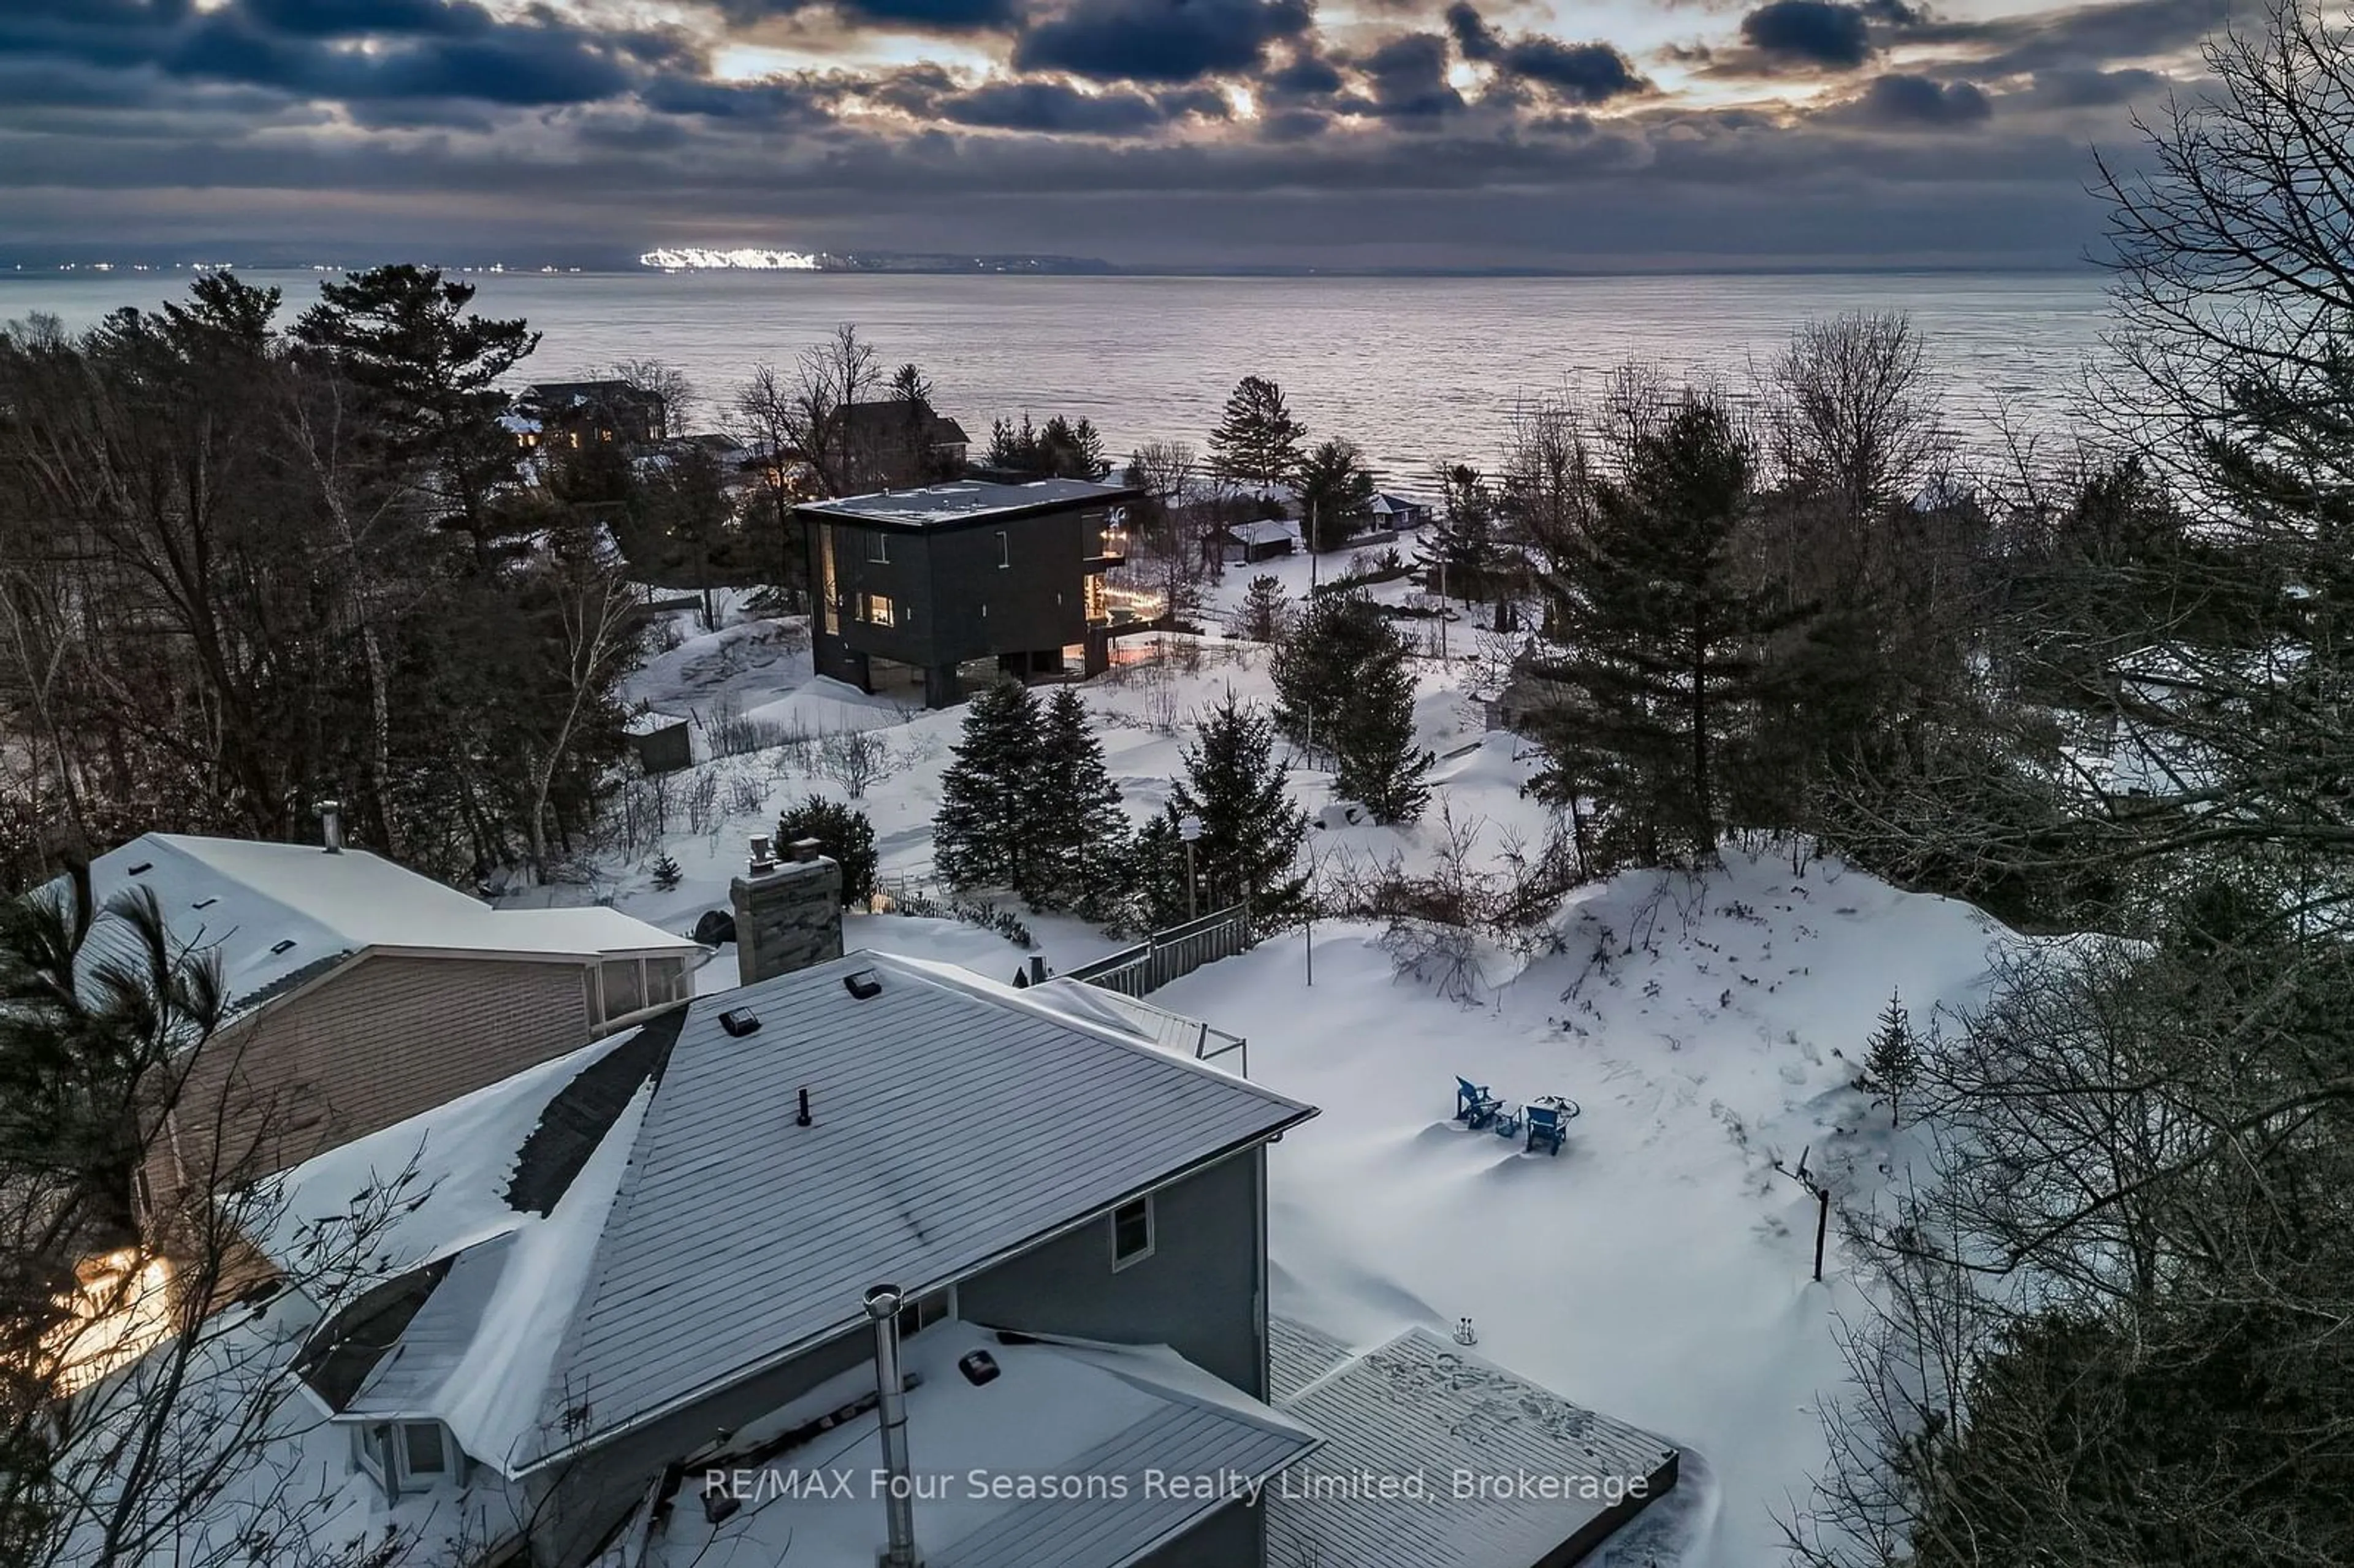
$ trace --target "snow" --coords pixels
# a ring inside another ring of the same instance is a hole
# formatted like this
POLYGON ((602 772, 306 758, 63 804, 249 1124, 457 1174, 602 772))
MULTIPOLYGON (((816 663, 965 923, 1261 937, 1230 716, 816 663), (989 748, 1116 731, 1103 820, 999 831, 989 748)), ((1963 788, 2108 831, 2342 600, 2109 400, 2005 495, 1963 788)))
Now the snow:
MULTIPOLYGON (((1897 891, 1835 861, 1810 859, 1795 873, 1785 847, 1753 855, 1732 851, 1705 879, 1634 874, 1576 893, 1556 919, 1562 950, 1531 959, 1485 949, 1470 1004, 1395 969, 1375 927, 1319 922, 1312 990, 1298 930, 1154 992, 1151 1004, 1248 1038, 1252 1078, 1324 1111, 1272 1150, 1270 1237, 1277 1310, 1362 1348, 1416 1323, 1444 1332, 1472 1317, 1484 1355, 1575 1402, 1662 1435, 1689 1451, 1680 1491, 1617 1543, 1694 1568, 1750 1568, 1780 1553, 1778 1518, 1803 1500, 1824 1452, 1818 1414, 1844 1385, 1835 1322, 1863 1306, 1856 1276, 1834 1243, 1822 1284, 1810 1280, 1815 1200, 1772 1160, 1830 1175, 1840 1205, 1868 1205, 1904 1171, 1914 1137, 1852 1086, 1876 1012, 1897 989, 1921 1027, 1981 996, 1992 947, 2016 939, 1967 905, 1897 891), (1459 1072, 1516 1103, 1561 1092, 1585 1107, 1557 1159, 1453 1123, 1453 1079, 1459 1072)), ((1294 798, 1332 824, 1310 835, 1324 885, 1381 862, 1426 871, 1455 838, 1476 866, 1543 845, 1550 812, 1524 790, 1541 764, 1525 740, 1486 729, 1462 660, 1421 660, 1416 738, 1437 754, 1431 810, 1414 826, 1388 829, 1334 811, 1329 776, 1295 758, 1294 798)), ((1229 689, 1246 700, 1271 701, 1265 649, 1231 639, 1165 640, 1195 668, 1127 663, 1080 687, 1132 818, 1165 803, 1193 715, 1229 689)), ((875 822, 885 880, 928 871, 928 826, 961 713, 917 714, 886 732, 905 764, 854 803, 875 822)), ((1009 980, 1024 955, 995 933, 951 921, 852 915, 845 944, 954 963, 1009 980)), ((688 876, 671 895, 627 879, 620 906, 675 925, 725 903, 741 834, 675 834, 665 842, 688 876)), ((1076 923, 1023 915, 1055 970, 1066 970, 1124 944, 1076 923)), ((1213 623, 1264 573, 1298 599, 1312 565, 1299 556, 1230 569, 1213 593, 1213 623)), ((750 704, 808 690, 805 662, 765 693, 740 675, 719 684, 750 704)), ((808 790, 846 799, 829 779, 785 775, 767 810, 808 790)), ((1334 577, 1368 547, 1314 562, 1319 577, 1334 577)), ((725 954, 702 984, 726 986, 735 969, 725 954)), ((674 667, 702 658, 693 640, 669 657, 674 667)), ((1375 596, 1410 596, 1411 583, 1388 583, 1375 596)))

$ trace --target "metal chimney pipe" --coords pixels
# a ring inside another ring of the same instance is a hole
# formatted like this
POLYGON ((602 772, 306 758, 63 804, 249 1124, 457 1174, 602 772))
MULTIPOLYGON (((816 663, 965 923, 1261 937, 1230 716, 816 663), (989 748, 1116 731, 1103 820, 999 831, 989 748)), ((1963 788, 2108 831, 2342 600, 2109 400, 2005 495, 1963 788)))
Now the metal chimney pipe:
POLYGON ((318 802, 317 810, 322 821, 324 853, 340 853, 343 848, 343 835, 340 817, 341 804, 333 799, 318 802))
POLYGON ((885 1476, 886 1547, 878 1559, 879 1568, 922 1568, 915 1540, 912 1505, 913 1483, 907 1434, 907 1420, 896 1319, 904 1301, 897 1287, 880 1283, 867 1290, 864 1303, 874 1327, 880 1431, 885 1476))

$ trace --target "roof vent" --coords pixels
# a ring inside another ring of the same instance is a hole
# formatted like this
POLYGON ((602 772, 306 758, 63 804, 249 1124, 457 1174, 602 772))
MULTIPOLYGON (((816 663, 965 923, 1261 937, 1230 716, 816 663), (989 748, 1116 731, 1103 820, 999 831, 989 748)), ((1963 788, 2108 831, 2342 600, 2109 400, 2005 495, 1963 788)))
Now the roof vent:
POLYGON ((139 876, 153 869, 153 862, 142 862, 128 868, 127 875, 139 876))
POLYGON ((191 906, 194 910, 202 910, 209 907, 219 901, 217 895, 209 895, 194 902, 191 906))
POLYGON ((822 852, 822 843, 817 838, 804 837, 792 841, 787 848, 792 861, 799 863, 812 863, 819 859, 822 852))
POLYGON ((270 950, 273 956, 281 955, 289 951, 296 946, 295 940, 292 938, 286 938, 273 944, 270 950))
POLYGON ((761 1022, 758 1014, 748 1008, 733 1008, 721 1012, 718 1021, 722 1028, 729 1036, 741 1038, 756 1032, 760 1028, 761 1022))
POLYGON ((868 969, 845 976, 843 982, 846 990, 855 1000, 865 1001, 880 994, 883 989, 882 982, 875 970, 868 969))

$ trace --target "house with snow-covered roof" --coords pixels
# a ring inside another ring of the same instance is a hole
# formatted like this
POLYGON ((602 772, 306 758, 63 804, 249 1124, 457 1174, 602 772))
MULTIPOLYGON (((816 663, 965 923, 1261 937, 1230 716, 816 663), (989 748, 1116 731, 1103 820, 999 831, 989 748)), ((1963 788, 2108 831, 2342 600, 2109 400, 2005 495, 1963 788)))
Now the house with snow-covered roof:
MULTIPOLYGON (((148 833, 97 858, 89 869, 94 906, 101 911, 122 895, 152 897, 174 948, 218 969, 227 1021, 186 1064, 143 1173, 143 1211, 186 1191, 270 1173, 582 1045, 686 996, 699 945, 608 907, 502 910, 371 853, 343 846, 332 822, 325 844, 305 845, 148 833)), ((85 939, 83 969, 138 960, 140 939, 128 921, 101 912, 85 939)))
POLYGON ((275 1180, 260 1247, 292 1278, 371 1187, 417 1194, 369 1244, 370 1272, 271 1308, 318 1426, 301 1440, 339 1463, 338 1520, 358 1539, 437 1506, 542 1563, 722 1564, 866 1568, 896 1546, 934 1568, 1226 1568, 1266 1562, 1264 1485, 1319 1446, 1317 1434, 1270 1404, 1266 1149, 1315 1110, 1156 1044, 1140 1028, 949 966, 859 952, 673 1007, 632 1030, 325 1153, 275 1180), (875 1472, 906 1475, 910 1508, 896 1511, 875 1472))

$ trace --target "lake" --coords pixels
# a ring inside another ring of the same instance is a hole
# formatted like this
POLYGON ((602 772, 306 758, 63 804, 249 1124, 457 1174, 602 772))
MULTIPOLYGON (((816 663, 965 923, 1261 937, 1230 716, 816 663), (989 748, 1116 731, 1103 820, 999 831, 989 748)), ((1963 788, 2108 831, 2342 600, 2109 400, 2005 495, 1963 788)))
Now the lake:
MULTIPOLYGON (((934 380, 937 404, 983 442, 993 417, 1090 416, 1116 454, 1158 438, 1204 442, 1234 381, 1249 373, 1276 378, 1312 435, 1353 438, 1389 482, 1418 489, 1440 459, 1491 462, 1517 406, 1595 385, 1615 366, 1637 360, 1744 386, 1803 320, 1856 310, 1905 310, 1932 348, 1951 423, 1969 444, 1988 447, 1999 415, 2040 427, 2062 417, 2109 323, 2099 273, 1665 276, 1522 279, 997 277, 793 273, 472 274, 482 310, 528 318, 544 334, 532 378, 567 378, 626 358, 661 358, 683 369, 705 398, 691 418, 707 426, 754 362, 782 366, 840 323, 856 323, 887 367, 914 359, 934 380)), ((186 272, 0 273, 0 321, 44 312, 85 325, 110 308, 186 292, 186 272)), ((300 306, 315 295, 314 273, 254 271, 300 306)))

